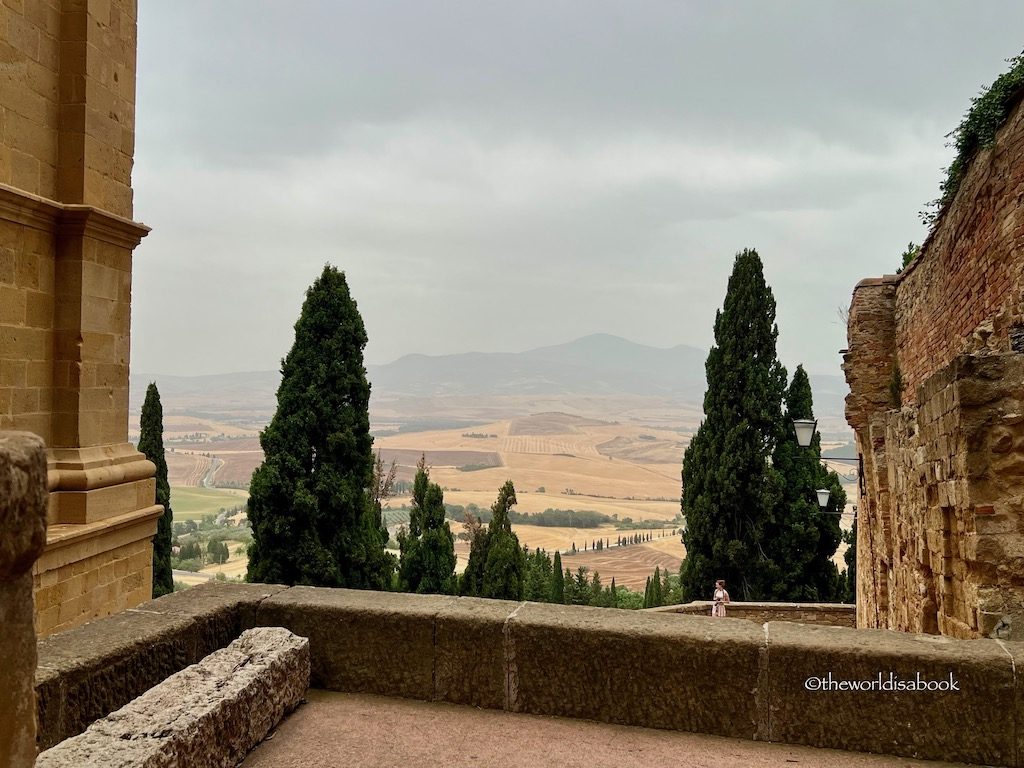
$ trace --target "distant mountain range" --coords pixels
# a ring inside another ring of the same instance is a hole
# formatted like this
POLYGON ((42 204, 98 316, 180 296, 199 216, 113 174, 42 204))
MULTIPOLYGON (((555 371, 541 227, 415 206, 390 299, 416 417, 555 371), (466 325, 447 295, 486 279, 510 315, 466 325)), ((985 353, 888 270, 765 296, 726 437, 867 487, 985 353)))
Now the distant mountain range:
POLYGON ((609 334, 593 334, 568 343, 517 353, 469 353, 439 356, 411 354, 385 365, 368 366, 368 375, 375 391, 387 395, 399 394, 423 396, 456 395, 549 395, 555 394, 668 396, 700 401, 703 396, 706 351, 684 345, 663 349, 637 344, 609 334))
MULTIPOLYGON (((516 353, 468 353, 438 356, 408 354, 389 364, 367 366, 374 399, 412 398, 575 395, 657 397, 701 406, 704 394, 706 350, 680 345, 665 349, 638 344, 613 335, 593 334, 567 343, 516 353)), ((131 399, 133 414, 140 407, 147 383, 157 380, 166 411, 200 416, 213 413, 273 413, 280 374, 276 370, 186 377, 180 376, 133 374, 131 378, 131 399)), ((842 376, 811 375, 817 414, 832 429, 844 430, 843 401, 848 388, 842 376)))

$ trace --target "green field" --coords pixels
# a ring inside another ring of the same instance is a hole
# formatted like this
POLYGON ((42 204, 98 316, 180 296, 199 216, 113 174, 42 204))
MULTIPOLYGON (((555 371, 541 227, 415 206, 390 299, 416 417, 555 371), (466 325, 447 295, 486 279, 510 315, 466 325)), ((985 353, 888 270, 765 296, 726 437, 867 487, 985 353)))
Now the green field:
POLYGON ((194 487, 175 487, 171 486, 171 505, 175 520, 199 520, 208 515, 217 515, 222 508, 230 509, 245 504, 248 497, 248 492, 243 490, 194 487))

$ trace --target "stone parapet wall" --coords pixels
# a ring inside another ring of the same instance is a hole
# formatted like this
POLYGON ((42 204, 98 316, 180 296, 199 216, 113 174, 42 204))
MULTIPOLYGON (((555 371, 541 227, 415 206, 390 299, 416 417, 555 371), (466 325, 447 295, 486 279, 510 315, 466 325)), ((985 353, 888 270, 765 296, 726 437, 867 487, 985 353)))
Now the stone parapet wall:
MULTIPOLYGON (((733 601, 727 605, 727 617, 747 620, 762 624, 766 622, 785 621, 814 625, 856 627, 856 610, 854 605, 821 603, 766 603, 733 601)), ((711 616, 712 601, 695 601, 687 604, 660 607, 644 610, 649 613, 670 613, 701 616, 711 616)))
POLYGON ((1020 423, 1024 409, 1024 301, 1024 217, 1020 212, 1024 189, 1024 109, 1019 105, 999 132, 995 146, 980 153, 971 164, 957 193, 919 255, 902 274, 861 281, 855 289, 850 309, 844 369, 850 389, 845 408, 863 463, 857 549, 858 626, 974 637, 1024 638, 1024 473, 1018 465, 1024 436, 1020 423))
POLYGON ((1024 644, 994 640, 966 640, 770 621, 761 625, 738 619, 460 598, 298 587, 210 584, 158 599, 138 608, 41 641, 38 683, 41 745, 48 746, 85 730, 91 722, 120 707, 164 677, 222 646, 250 626, 280 626, 309 639, 311 684, 322 689, 407 697, 521 712, 706 733, 750 739, 996 765, 1024 766, 1019 736, 1024 727, 1024 644), (916 684, 920 681, 954 681, 960 692, 839 689, 843 681, 906 682, 916 684))

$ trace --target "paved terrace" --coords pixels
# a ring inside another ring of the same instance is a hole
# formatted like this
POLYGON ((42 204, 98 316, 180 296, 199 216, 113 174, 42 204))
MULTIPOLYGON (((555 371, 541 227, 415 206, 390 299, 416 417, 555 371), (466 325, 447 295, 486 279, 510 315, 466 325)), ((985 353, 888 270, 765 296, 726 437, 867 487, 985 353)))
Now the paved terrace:
POLYGON ((544 765, 565 768, 658 768, 662 766, 706 768, 878 768, 921 766, 935 768, 966 765, 961 763, 929 762, 878 755, 777 744, 559 718, 518 714, 431 702, 310 690, 305 704, 295 711, 242 764, 242 768, 391 768, 398 765, 419 768, 470 766, 477 768, 537 768, 544 765))

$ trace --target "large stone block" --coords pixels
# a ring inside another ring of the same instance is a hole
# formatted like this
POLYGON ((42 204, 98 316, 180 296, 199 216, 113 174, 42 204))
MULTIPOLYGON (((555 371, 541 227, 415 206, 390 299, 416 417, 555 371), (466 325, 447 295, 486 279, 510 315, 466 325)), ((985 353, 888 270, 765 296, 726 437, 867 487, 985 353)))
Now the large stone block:
MULTIPOLYGON (((50 674, 57 674, 60 681, 60 697, 63 703, 59 710, 39 711, 40 738, 60 740, 82 732, 88 725, 122 706, 171 674, 198 660, 196 640, 191 630, 194 624, 192 617, 132 612, 125 612, 54 635, 39 642, 37 681, 46 680, 50 674), (60 723, 56 725, 43 719, 59 713, 60 723)), ((42 749, 52 745, 52 741, 39 741, 42 749)))
POLYGON ((212 768, 233 768, 290 711, 300 703, 309 683, 309 642, 281 628, 250 629, 231 644, 170 677, 114 713, 95 723, 85 732, 39 755, 36 768, 78 767, 85 765, 102 765, 106 768, 163 768, 174 765, 208 766, 212 768))
POLYGON ((265 600, 258 607, 256 621, 258 626, 282 626, 310 639, 312 685, 316 687, 340 691, 372 693, 430 700, 434 695, 434 640, 435 618, 442 610, 455 604, 456 598, 451 597, 306 587, 293 587, 265 600))
POLYGON ((45 448, 41 439, 33 434, 21 432, 0 432, 0 580, 13 579, 27 572, 45 547, 48 502, 46 481, 47 471, 45 448))
POLYGON ((957 641, 950 638, 883 631, 805 626, 774 622, 768 624, 769 740, 831 748, 995 765, 1016 765, 1014 716, 1015 690, 1013 662, 1005 650, 992 641, 957 641), (905 681, 916 686, 919 681, 954 681, 959 690, 840 690, 842 681, 876 681, 875 686, 905 681))
POLYGON ((520 603, 472 598, 459 598, 455 604, 440 611, 436 618, 435 641, 435 698, 443 701, 479 707, 502 709, 507 708, 506 633, 508 619, 519 609, 520 603))
POLYGON ((583 607, 553 606, 528 603, 509 621, 507 657, 511 711, 582 718, 615 723, 708 733, 749 739, 762 736, 765 727, 761 711, 767 698, 762 671, 767 643, 763 629, 749 621, 677 615, 650 614, 583 607))

